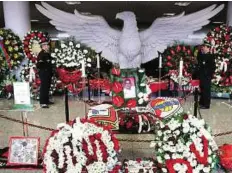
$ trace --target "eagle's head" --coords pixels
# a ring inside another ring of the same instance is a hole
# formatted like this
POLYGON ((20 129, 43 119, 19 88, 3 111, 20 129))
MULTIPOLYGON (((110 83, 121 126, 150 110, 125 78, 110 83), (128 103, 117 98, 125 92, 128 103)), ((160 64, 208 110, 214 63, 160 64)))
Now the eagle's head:
POLYGON ((135 14, 132 12, 128 11, 124 11, 124 12, 117 13, 116 15, 116 19, 120 19, 124 21, 127 20, 135 20, 136 18, 135 14))

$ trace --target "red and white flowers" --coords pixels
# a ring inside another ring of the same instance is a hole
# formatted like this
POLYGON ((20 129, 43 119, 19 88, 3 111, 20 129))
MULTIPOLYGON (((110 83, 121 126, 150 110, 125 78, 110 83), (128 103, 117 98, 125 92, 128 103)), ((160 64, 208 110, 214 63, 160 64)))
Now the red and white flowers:
POLYGON ((74 172, 79 173, 83 172, 96 173, 116 171, 116 172, 121 168, 118 166, 116 166, 118 162, 117 156, 119 151, 119 146, 118 141, 112 133, 104 127, 101 127, 88 120, 78 118, 69 124, 62 124, 58 125, 58 130, 54 132, 48 140, 44 152, 44 172, 54 172, 52 173, 60 172, 72 173, 74 172))
POLYGON ((23 50, 26 57, 33 62, 36 62, 37 58, 38 55, 41 50, 40 44, 43 42, 47 42, 49 41, 49 37, 44 33, 41 31, 39 31, 35 30, 36 31, 31 30, 33 31, 29 31, 24 37, 23 42, 23 50))
POLYGON ((155 147, 156 154, 158 163, 161 165, 160 169, 162 172, 177 173, 184 173, 188 172, 189 173, 210 172, 213 170, 216 164, 216 154, 217 146, 210 133, 209 127, 205 124, 204 120, 200 120, 193 116, 183 113, 182 114, 176 115, 168 119, 162 120, 157 121, 156 142, 151 142, 151 147, 155 147))
POLYGON ((232 85, 232 78, 231 69, 228 69, 231 65, 232 45, 232 41, 231 43, 232 37, 232 27, 224 24, 217 27, 210 31, 204 39, 204 42, 211 45, 211 52, 216 54, 216 60, 215 58, 216 64, 216 68, 214 78, 212 79, 212 83, 217 86, 221 87, 230 86, 232 85))

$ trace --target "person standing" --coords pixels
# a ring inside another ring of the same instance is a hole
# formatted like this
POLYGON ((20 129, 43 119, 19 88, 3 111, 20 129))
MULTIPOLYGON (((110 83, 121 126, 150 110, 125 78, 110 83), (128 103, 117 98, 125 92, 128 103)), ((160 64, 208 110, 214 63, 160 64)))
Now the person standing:
POLYGON ((48 42, 43 42, 41 45, 42 50, 41 50, 39 54, 38 53, 37 63, 36 65, 39 73, 40 81, 41 79, 40 91, 40 95, 39 100, 40 98, 40 104, 41 108, 49 108, 48 104, 53 104, 53 102, 49 101, 49 92, 51 83, 52 75, 52 62, 51 64, 52 58, 49 53, 50 47, 48 42))
POLYGON ((208 44, 203 44, 200 51, 199 52, 197 57, 199 70, 200 89, 200 99, 199 104, 201 109, 208 109, 210 108, 211 98, 211 83, 212 77, 215 71, 216 66, 215 63, 215 59, 214 55, 210 53, 210 45, 208 44))

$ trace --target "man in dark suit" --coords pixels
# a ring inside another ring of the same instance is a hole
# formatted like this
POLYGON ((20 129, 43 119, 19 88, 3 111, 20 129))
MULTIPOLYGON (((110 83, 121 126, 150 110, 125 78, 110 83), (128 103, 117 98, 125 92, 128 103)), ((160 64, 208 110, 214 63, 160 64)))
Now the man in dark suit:
POLYGON ((215 64, 215 60, 214 55, 210 53, 210 45, 207 44, 203 44, 201 48, 201 52, 200 50, 197 57, 199 70, 200 88, 200 102, 199 102, 201 110, 202 109, 208 109, 210 108, 211 96, 211 83, 212 77, 216 67, 215 64))
POLYGON ((39 72, 39 76, 41 81, 40 90, 40 102, 41 108, 49 108, 48 104, 53 104, 53 102, 49 101, 49 92, 51 83, 52 75, 52 63, 51 65, 52 58, 49 53, 49 49, 50 49, 48 42, 43 42, 41 45, 42 49, 38 55, 37 62, 36 66, 37 66, 39 72))

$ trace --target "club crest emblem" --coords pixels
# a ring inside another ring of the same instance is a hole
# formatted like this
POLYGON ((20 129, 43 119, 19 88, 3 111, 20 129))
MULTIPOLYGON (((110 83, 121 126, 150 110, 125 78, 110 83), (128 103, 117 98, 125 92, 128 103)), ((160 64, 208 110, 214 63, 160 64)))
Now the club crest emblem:
POLYGON ((163 97, 159 97, 149 102, 148 107, 149 111, 159 118, 167 118, 174 115, 174 114, 178 113, 183 112, 183 108, 182 108, 178 99, 172 98, 163 97))

